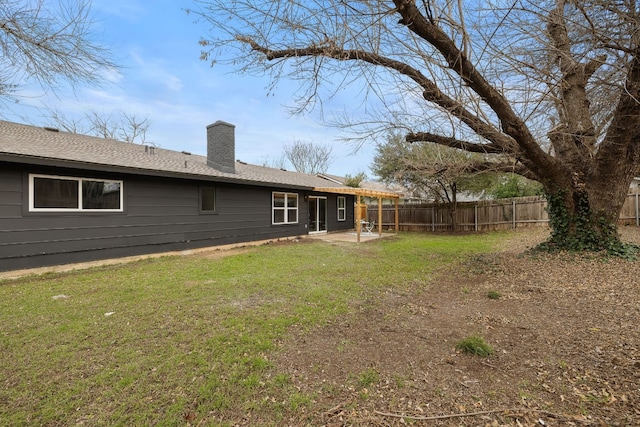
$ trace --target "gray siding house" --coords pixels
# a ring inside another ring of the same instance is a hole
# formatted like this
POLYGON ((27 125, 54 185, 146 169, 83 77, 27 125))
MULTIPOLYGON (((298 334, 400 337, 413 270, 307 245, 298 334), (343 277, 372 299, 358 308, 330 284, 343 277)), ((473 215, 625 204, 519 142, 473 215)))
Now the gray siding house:
POLYGON ((235 160, 235 126, 219 121, 209 126, 206 133, 207 157, 199 155, 63 132, 53 129, 0 121, 0 271, 5 271, 128 256, 299 236, 309 234, 353 229, 355 194, 348 187, 311 175, 247 164, 235 160))

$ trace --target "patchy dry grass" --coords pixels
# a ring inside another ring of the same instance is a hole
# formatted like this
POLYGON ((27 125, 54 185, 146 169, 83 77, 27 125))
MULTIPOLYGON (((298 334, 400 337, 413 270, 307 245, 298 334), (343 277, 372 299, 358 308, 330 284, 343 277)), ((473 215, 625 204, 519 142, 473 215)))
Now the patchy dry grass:
MULTIPOLYGON (((336 245, 320 242, 285 243, 255 248, 223 258, 212 259, 204 256, 158 258, 129 264, 68 273, 44 275, 0 282, 0 424, 8 426, 35 425, 277 425, 309 412, 317 400, 315 392, 300 389, 290 373, 273 362, 292 331, 310 331, 363 308, 374 295, 390 287, 400 291, 418 283, 427 283, 439 268, 470 255, 489 251, 508 236, 504 233, 476 236, 448 236, 406 235, 365 245, 336 245)), ((376 384, 376 371, 364 368, 353 372, 361 389, 376 384)))
MULTIPOLYGON (((640 307, 640 262, 595 255, 557 254, 523 255, 523 251, 546 237, 543 229, 513 233, 492 252, 462 255, 447 267, 423 281, 417 281, 405 288, 391 284, 380 292, 374 292, 353 312, 324 327, 300 333, 278 352, 276 365, 288 368, 294 385, 315 398, 306 418, 300 413, 289 425, 372 426, 434 425, 441 426, 640 426, 640 307), (456 348, 456 343, 471 335, 481 336, 495 351, 486 358, 476 357, 456 348), (345 377, 369 367, 377 373, 378 381, 370 385, 365 396, 358 386, 344 381, 345 377), (487 298, 489 291, 500 292, 500 299, 487 298)), ((622 235, 626 241, 637 242, 640 238, 640 228, 625 228, 622 235)))
MULTIPOLYGON (((0 282, 0 426, 32 425, 291 426, 566 426, 640 426, 640 261, 560 254, 523 255, 523 251, 546 237, 544 229, 522 232, 458 236, 402 234, 397 237, 358 245, 304 240, 249 249, 222 257, 198 256, 155 259, 119 266, 0 282), (474 357, 455 347, 459 341, 473 335, 482 337, 494 350, 488 357, 474 357)), ((640 229, 624 228, 625 241, 640 242, 640 229)))

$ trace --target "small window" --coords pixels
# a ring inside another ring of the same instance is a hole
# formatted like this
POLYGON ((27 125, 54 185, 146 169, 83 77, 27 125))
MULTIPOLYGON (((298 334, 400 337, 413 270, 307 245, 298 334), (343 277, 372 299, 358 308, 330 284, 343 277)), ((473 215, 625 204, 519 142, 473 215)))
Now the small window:
POLYGON ((205 186, 200 188, 200 213, 214 213, 216 209, 215 196, 216 192, 215 191, 215 187, 211 186, 205 186))
POLYGON ((29 175, 29 211, 102 211, 121 212, 123 208, 123 202, 122 181, 117 181, 41 175, 29 175))
POLYGON ((290 224, 298 222, 298 195, 294 193, 286 193, 274 192, 272 199, 272 224, 290 224))
POLYGON ((338 221, 346 221, 346 197, 342 196, 338 196, 337 199, 337 209, 338 221))

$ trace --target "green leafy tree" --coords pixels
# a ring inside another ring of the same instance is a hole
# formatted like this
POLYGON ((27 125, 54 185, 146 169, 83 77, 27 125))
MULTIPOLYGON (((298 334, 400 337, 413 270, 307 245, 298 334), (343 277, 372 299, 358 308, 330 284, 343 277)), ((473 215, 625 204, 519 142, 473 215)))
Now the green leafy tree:
POLYGON ((367 178, 366 174, 364 172, 360 172, 353 176, 349 175, 351 174, 346 174, 345 177, 344 181, 344 185, 349 187, 358 188, 360 187, 362 182, 367 178))
POLYGON ((409 143, 403 138, 398 135, 390 135, 386 142, 378 145, 372 166, 372 171, 385 182, 399 184, 411 192, 415 198, 431 198, 438 202, 448 203, 454 231, 456 227, 456 213, 459 191, 474 194, 481 194, 487 189, 492 177, 490 172, 487 172, 488 162, 483 155, 472 153, 466 153, 459 150, 430 143, 409 143))
POLYGON ((541 183, 548 197, 552 231, 550 245, 558 248, 584 250, 616 249, 621 247, 616 225, 630 184, 640 167, 640 12, 636 1, 518 0, 507 2, 468 2, 444 0, 399 0, 387 1, 297 0, 277 1, 255 0, 198 0, 195 12, 213 31, 201 40, 203 59, 215 62, 227 59, 242 72, 271 75, 274 86, 280 78, 300 82, 299 107, 301 112, 345 89, 357 89, 365 98, 364 117, 353 110, 344 124, 369 135, 392 128, 402 129, 407 141, 426 142, 472 153, 501 156, 494 164, 541 183))
POLYGON ((496 199, 532 196, 540 196, 544 194, 544 190, 540 184, 536 182, 514 174, 504 174, 496 177, 493 184, 488 187, 487 194, 496 199))
POLYGON ((436 201, 451 202, 456 198, 456 193, 461 192, 477 195, 481 195, 497 183, 504 174, 490 171, 491 162, 481 155, 472 153, 467 153, 430 143, 409 143, 398 135, 392 135, 383 143, 377 145, 372 167, 373 172, 385 182, 398 184, 411 191, 414 197, 431 198, 436 201))

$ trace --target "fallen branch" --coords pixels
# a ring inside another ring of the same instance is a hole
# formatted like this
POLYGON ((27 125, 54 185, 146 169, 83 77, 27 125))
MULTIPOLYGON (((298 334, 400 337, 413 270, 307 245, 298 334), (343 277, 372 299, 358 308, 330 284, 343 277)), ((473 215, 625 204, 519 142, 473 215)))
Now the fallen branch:
POLYGON ((483 415, 502 412, 509 412, 512 410, 487 410, 489 411, 484 411, 469 413, 463 413, 453 414, 434 416, 412 416, 393 413, 386 413, 378 411, 373 412, 378 415, 392 417, 408 419, 413 420, 431 420, 446 419, 464 417, 483 415))
POLYGON ((496 369, 499 369, 496 366, 484 361, 481 362, 481 363, 486 366, 496 369))
POLYGON ((332 415, 339 411, 345 404, 343 403, 341 403, 324 412, 324 415, 327 416, 332 415))
POLYGON ((516 409, 502 409, 465 413, 450 414, 435 416, 413 416, 396 413, 387 413, 379 411, 374 411, 375 414, 382 416, 392 417, 418 421, 438 420, 445 419, 468 417, 500 413, 505 413, 506 416, 514 416, 509 413, 526 412, 543 414, 556 419, 569 419, 572 421, 584 423, 586 425, 594 424, 593 420, 589 420, 578 416, 562 415, 539 409, 527 408, 518 408, 516 409))

